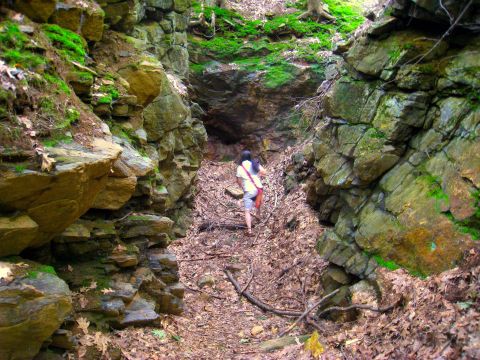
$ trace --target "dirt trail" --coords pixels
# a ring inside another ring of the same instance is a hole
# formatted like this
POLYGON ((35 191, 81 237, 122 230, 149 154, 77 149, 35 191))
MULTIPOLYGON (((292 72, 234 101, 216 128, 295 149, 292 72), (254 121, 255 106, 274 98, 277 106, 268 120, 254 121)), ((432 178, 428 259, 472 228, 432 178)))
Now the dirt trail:
MULTIPOLYGON (((252 278, 248 289, 253 295, 276 308, 285 309, 303 310, 307 301, 319 293, 318 276, 325 265, 315 253, 314 244, 322 230, 313 211, 306 205, 303 191, 297 190, 285 196, 282 184, 283 170, 293 150, 289 150, 267 166, 268 175, 264 182, 266 190, 264 209, 260 220, 254 220, 254 237, 246 237, 243 230, 234 231, 222 229, 200 232, 198 227, 206 221, 221 223, 243 223, 241 200, 236 200, 224 193, 226 187, 235 184, 236 165, 231 162, 215 162, 205 161, 199 174, 198 191, 195 202, 193 225, 186 238, 175 241, 170 247, 180 261, 180 271, 181 281, 186 287, 184 315, 178 317, 168 316, 161 321, 169 335, 164 339, 154 336, 151 329, 130 329, 117 333, 124 355, 132 359, 287 359, 292 349, 266 354, 257 350, 256 345, 262 341, 274 338, 292 322, 288 319, 265 313, 238 296, 233 287, 224 274, 225 267, 234 265, 240 269, 235 275, 242 287, 252 278), (214 281, 214 285, 198 288, 198 281, 206 277, 214 281), (250 331, 260 325, 264 330, 255 337, 250 331), (175 335, 177 341, 170 336, 175 335)), ((293 354, 298 354, 300 346, 294 346, 293 354)), ((292 358, 299 358, 292 354, 292 358)))
MULTIPOLYGON (((271 353, 262 353, 257 346, 263 341, 275 338, 294 321, 263 312, 238 296, 223 272, 226 266, 235 265, 242 269, 235 275, 242 287, 252 279, 248 289, 255 297, 277 308, 301 310, 321 294, 318 278, 326 264, 315 254, 314 243, 323 229, 318 223, 314 212, 306 204, 303 191, 299 188, 285 196, 281 182, 283 171, 294 150, 290 149, 267 166, 269 173, 266 182, 266 200, 263 218, 266 223, 253 229, 259 237, 249 238, 244 236, 243 231, 217 230, 199 233, 199 226, 207 221, 243 224, 242 210, 239 202, 224 193, 225 187, 234 184, 235 164, 205 161, 200 172, 192 226, 186 238, 174 242, 170 247, 180 261, 180 277, 187 290, 185 296, 185 310, 182 316, 164 316, 157 328, 128 329, 116 332, 110 337, 122 350, 123 358, 131 360, 184 359, 286 359, 305 360, 312 357, 303 351, 303 345, 293 345, 271 353), (213 285, 199 289, 197 281, 206 276, 213 278, 213 285), (251 334, 252 328, 261 326, 263 331, 256 335, 251 334)), ((480 294, 480 251, 471 250, 463 266, 424 280, 413 277, 401 269, 392 272, 381 268, 377 272, 383 291, 382 305, 391 304, 403 297, 404 304, 385 314, 363 312, 357 321, 341 324, 325 321, 320 321, 320 338, 325 350, 320 359, 475 359, 480 357, 480 300, 476 294, 480 294)), ((306 329, 301 326, 293 330, 292 334, 307 333, 306 329)))

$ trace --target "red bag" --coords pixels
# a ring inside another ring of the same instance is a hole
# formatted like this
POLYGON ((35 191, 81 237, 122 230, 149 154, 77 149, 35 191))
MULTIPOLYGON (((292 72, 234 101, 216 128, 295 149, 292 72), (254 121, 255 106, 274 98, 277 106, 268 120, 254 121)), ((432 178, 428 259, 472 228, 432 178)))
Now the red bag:
POLYGON ((255 200, 255 206, 258 210, 261 206, 263 201, 263 188, 258 187, 253 179, 251 175, 243 165, 242 163, 242 167, 247 174, 250 180, 257 190, 257 194, 255 200))
POLYGON ((263 188, 257 188, 257 195, 255 201, 255 206, 258 210, 260 208, 263 201, 263 188))

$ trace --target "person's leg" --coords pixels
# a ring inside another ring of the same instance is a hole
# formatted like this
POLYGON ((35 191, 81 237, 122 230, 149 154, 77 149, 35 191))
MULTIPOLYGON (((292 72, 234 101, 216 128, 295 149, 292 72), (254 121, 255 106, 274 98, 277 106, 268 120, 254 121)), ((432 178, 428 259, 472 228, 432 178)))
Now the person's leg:
POLYGON ((247 226, 247 230, 248 234, 252 233, 251 227, 252 228, 251 210, 253 206, 252 195, 251 193, 245 193, 244 196, 245 216, 245 221, 247 226))
POLYGON ((245 209, 245 219, 247 227, 248 230, 247 230, 250 235, 252 233, 251 224, 251 217, 250 210, 245 209))

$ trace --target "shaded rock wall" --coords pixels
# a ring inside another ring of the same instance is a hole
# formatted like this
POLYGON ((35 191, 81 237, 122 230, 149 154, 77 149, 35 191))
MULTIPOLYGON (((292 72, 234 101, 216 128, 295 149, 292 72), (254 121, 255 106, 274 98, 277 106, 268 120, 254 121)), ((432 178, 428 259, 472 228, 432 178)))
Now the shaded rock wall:
POLYGON ((240 142, 245 145, 257 147, 263 142, 263 146, 260 150, 278 150, 284 147, 286 143, 293 140, 291 124, 293 116, 292 109, 299 100, 313 96, 324 78, 305 65, 294 65, 292 80, 282 85, 273 87, 265 85, 263 72, 242 70, 236 64, 223 64, 214 62, 200 73, 191 73, 190 78, 193 99, 200 104, 205 112, 202 118, 210 134, 217 136, 227 143, 233 143, 240 142))
MULTIPOLYGON (((315 138, 305 151, 294 158, 297 173, 306 180, 308 201, 318 209, 320 220, 336 225, 318 240, 319 255, 361 277, 371 275, 378 261, 391 260, 418 274, 429 274, 453 267, 480 234, 479 218, 480 114, 478 107, 479 37, 471 31, 456 34, 437 44, 435 39, 442 35, 442 27, 430 27, 429 31, 401 19, 413 14, 418 20, 426 19, 419 14, 420 1, 416 9, 409 1, 396 1, 394 13, 400 18, 383 18, 345 54, 345 64, 338 70, 341 75, 325 98, 325 118, 315 133, 315 138)), ((464 18, 476 19, 476 6, 464 18)), ((430 14, 439 10, 427 5, 423 2, 430 14)), ((450 11, 455 13, 452 1, 450 11)))

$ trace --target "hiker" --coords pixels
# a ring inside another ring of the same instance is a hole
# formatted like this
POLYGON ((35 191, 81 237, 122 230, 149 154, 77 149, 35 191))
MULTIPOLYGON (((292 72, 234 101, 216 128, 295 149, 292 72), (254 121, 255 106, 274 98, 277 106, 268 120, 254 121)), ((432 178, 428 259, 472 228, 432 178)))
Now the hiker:
POLYGON ((265 169, 261 166, 257 160, 252 160, 251 151, 245 150, 241 152, 241 157, 236 174, 238 185, 242 187, 244 194, 243 198, 245 209, 245 219, 247 227, 247 235, 252 236, 251 223, 251 211, 254 205, 257 210, 257 216, 260 216, 260 208, 263 197, 263 186, 260 178, 266 175, 265 169))

